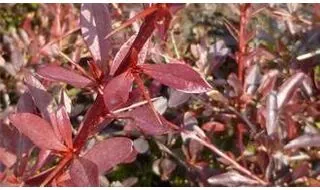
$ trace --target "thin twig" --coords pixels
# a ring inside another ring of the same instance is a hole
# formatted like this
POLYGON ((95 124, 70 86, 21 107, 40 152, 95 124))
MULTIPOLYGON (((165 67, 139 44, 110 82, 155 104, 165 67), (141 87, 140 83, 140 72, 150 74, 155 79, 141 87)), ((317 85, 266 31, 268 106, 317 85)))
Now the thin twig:
MULTIPOLYGON (((148 101, 146 100, 139 102, 131 105, 127 107, 116 110, 111 113, 115 114, 120 113, 128 110, 133 109, 137 107, 139 107, 143 105, 148 104, 148 101)), ((152 98, 151 101, 155 101, 161 98, 162 97, 155 97, 157 98, 152 98)))
POLYGON ((91 76, 80 66, 71 59, 65 54, 61 51, 59 51, 59 55, 66 59, 66 60, 74 66, 75 66, 77 70, 79 70, 82 74, 88 78, 93 81, 95 81, 95 79, 91 76))
POLYGON ((180 59, 180 56, 176 43, 173 32, 169 33, 171 34, 171 37, 174 49, 177 59, 180 59))
POLYGON ((262 185, 267 185, 268 183, 262 180, 247 169, 242 166, 235 161, 220 150, 211 143, 204 140, 193 134, 187 134, 185 133, 188 137, 197 141, 211 150, 215 153, 220 156, 226 160, 232 165, 239 171, 245 174, 258 182, 262 185))

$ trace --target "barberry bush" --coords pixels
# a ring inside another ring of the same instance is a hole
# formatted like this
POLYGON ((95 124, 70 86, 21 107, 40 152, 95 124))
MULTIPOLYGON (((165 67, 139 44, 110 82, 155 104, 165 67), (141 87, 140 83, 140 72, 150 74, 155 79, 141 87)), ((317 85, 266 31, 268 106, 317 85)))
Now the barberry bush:
POLYGON ((1 104, 0 123, 0 186, 204 186, 320 186, 320 104, 319 97, 320 79, 319 50, 320 38, 319 27, 320 22, 319 5, 313 4, 112 4, 9 4, 1 7, 0 72, 1 76, 0 85, 1 104))

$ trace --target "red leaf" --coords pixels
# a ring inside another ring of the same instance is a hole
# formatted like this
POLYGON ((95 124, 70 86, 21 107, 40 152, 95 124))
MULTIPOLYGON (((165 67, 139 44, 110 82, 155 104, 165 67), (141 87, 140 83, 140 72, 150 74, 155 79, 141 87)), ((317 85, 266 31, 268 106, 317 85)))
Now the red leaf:
POLYGON ((67 83, 71 85, 79 88, 83 88, 87 86, 91 83, 91 80, 79 74, 59 66, 51 65, 47 65, 47 66, 40 68, 37 71, 38 74, 48 80, 58 81, 67 83))
POLYGON ((110 33, 112 29, 111 24, 111 19, 108 8, 108 4, 89 4, 85 3, 87 4, 82 4, 81 9, 81 13, 80 22, 82 35, 93 56, 94 60, 103 68, 107 65, 108 58, 108 54, 110 42, 105 37, 110 33))
POLYGON ((97 165, 89 160, 80 157, 78 158, 73 160, 73 162, 70 167, 70 174, 72 183, 76 186, 81 187, 95 187, 99 186, 99 176, 98 169, 97 165))
POLYGON ((9 116, 9 118, 12 124, 22 133, 31 139, 32 142, 39 147, 43 149, 50 149, 60 151, 66 151, 66 147, 60 142, 54 133, 50 124, 41 118, 33 114, 27 113, 19 113, 17 114, 13 114, 9 116))
POLYGON ((161 135, 167 133, 171 131, 171 128, 169 128, 170 123, 166 120, 160 114, 159 116, 163 124, 163 126, 161 126, 157 118, 151 108, 147 105, 146 105, 134 109, 134 110, 119 114, 120 117, 125 117, 132 118, 133 120, 131 124, 133 124, 144 133, 148 135, 161 135))
POLYGON ((210 85, 195 71, 189 66, 185 64, 171 63, 173 64, 145 64, 140 66, 145 74, 149 75, 153 78, 166 85, 181 91, 188 93, 202 93, 207 91, 211 89, 210 85))
POLYGON ((129 97, 129 93, 131 89, 134 78, 130 72, 125 72, 111 80, 105 87, 103 97, 104 95, 104 101, 106 105, 106 106, 109 110, 113 110, 118 108, 122 105, 126 103, 129 97))
POLYGON ((84 155, 84 159, 85 158, 95 163, 98 167, 100 175, 101 174, 109 170, 118 164, 122 163, 126 160, 133 150, 133 143, 129 138, 121 137, 113 137, 115 138, 110 138, 103 141, 97 144, 84 155))
POLYGON ((57 125, 59 129, 59 131, 64 140, 67 147, 72 149, 73 148, 72 135, 72 125, 70 121, 69 117, 64 107, 60 107, 57 111, 56 115, 57 119, 57 125))
POLYGON ((80 148, 85 144, 88 137, 94 134, 92 133, 96 131, 98 127, 99 129, 98 125, 103 121, 104 117, 108 112, 103 101, 103 97, 99 93, 95 101, 91 107, 90 107, 86 113, 78 134, 75 138, 74 142, 74 146, 76 149, 80 148))

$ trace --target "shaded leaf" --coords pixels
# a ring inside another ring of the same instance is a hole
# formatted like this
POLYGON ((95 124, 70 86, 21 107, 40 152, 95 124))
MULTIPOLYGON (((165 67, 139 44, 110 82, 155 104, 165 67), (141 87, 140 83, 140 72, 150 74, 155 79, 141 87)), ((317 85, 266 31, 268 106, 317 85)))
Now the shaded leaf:
POLYGON ((86 3, 81 5, 81 10, 80 23, 82 35, 93 56, 94 60, 103 68, 107 65, 109 48, 110 44, 109 40, 104 38, 112 31, 111 23, 111 19, 107 4, 98 4, 86 3))
POLYGON ((277 70, 270 70, 270 71, 263 75, 262 79, 261 80, 260 87, 259 85, 258 91, 259 93, 265 96, 266 95, 270 92, 269 91, 273 90, 277 79, 278 74, 279 76, 279 71, 277 70))
POLYGON ((285 83, 283 83, 278 91, 277 98, 277 104, 279 109, 284 105, 289 102, 290 98, 294 95, 293 94, 298 88, 302 82, 305 76, 305 74, 301 72, 299 72, 287 79, 285 83))
POLYGON ((32 95, 35 105, 37 106, 44 118, 48 121, 50 121, 50 113, 52 112, 52 108, 55 104, 52 97, 46 90, 39 80, 37 79, 29 73, 25 73, 25 79, 26 85, 27 85, 31 95, 32 95))
POLYGON ((31 93, 25 92, 20 96, 20 97, 17 104, 17 112, 21 113, 25 112, 30 113, 35 113, 36 109, 34 102, 30 94, 31 93))
POLYGON ((139 139, 135 139, 133 142, 133 145, 134 147, 137 152, 142 154, 147 152, 149 150, 149 146, 148 141, 143 138, 137 138, 139 139))
POLYGON ((170 88, 169 91, 169 95, 168 106, 171 108, 176 107, 184 103, 189 100, 189 99, 191 96, 190 94, 175 90, 175 89, 170 88))
POLYGON ((160 97, 156 100, 153 103, 153 105, 158 113, 162 115, 163 114, 164 114, 167 109, 168 105, 167 100, 165 97, 162 96, 160 97))
POLYGON ((252 95, 253 95, 259 86, 260 82, 262 77, 260 71, 260 66, 257 64, 253 64, 248 70, 246 75, 244 84, 244 88, 247 94, 252 95))
POLYGON ((232 87, 235 94, 233 95, 238 96, 240 96, 241 95, 243 91, 241 81, 240 81, 235 73, 231 73, 228 77, 227 81, 230 86, 232 87))
POLYGON ((130 155, 133 150, 133 143, 130 138, 120 137, 113 137, 115 138, 110 138, 100 142, 97 144, 84 155, 84 158, 89 160, 96 164, 98 167, 100 175, 101 174, 111 169, 118 164, 119 164, 126 160, 126 158, 130 155))
POLYGON ((171 130, 169 127, 170 123, 164 118, 160 115, 160 118, 163 124, 163 126, 161 126, 157 118, 152 110, 149 105, 145 105, 140 107, 134 109, 134 110, 123 113, 118 114, 119 117, 125 117, 132 118, 131 124, 133 124, 144 133, 150 135, 161 135, 170 132, 171 130))
POLYGON ((169 64, 145 64, 140 66, 143 70, 144 73, 148 75, 162 83, 168 86, 187 93, 202 93, 207 91, 211 89, 211 87, 200 75, 200 74, 195 71, 189 66, 185 64, 173 63, 169 64))
POLYGON ((91 80, 73 71, 71 71, 62 67, 53 65, 47 65, 47 66, 39 68, 37 71, 38 74, 46 79, 56 81, 64 82, 71 85, 79 88, 83 88, 87 86, 91 83, 91 80))
POLYGON ((164 180, 169 180, 170 176, 175 169, 176 169, 177 165, 176 163, 171 160, 167 158, 163 159, 162 159, 160 163, 161 173, 161 179, 164 180))
POLYGON ((112 79, 111 80, 104 88, 104 92, 103 96, 106 107, 110 110, 113 110, 118 108, 123 105, 127 102, 129 97, 129 93, 132 87, 132 84, 134 79, 131 73, 132 72, 125 72, 112 79))
POLYGON ((287 149, 307 148, 308 147, 319 147, 320 145, 320 135, 318 134, 305 134, 289 142, 284 148, 287 149))
POLYGON ((60 151, 66 151, 66 147, 59 141, 52 129, 49 123, 44 120, 41 118, 33 114, 27 113, 20 113, 16 114, 13 114, 9 116, 9 118, 12 124, 22 133, 26 136, 29 137, 32 142, 39 147, 43 149, 50 149, 60 151))
POLYGON ((225 125, 219 122, 214 121, 211 121, 204 123, 201 128, 205 130, 205 131, 212 132, 221 132, 225 131, 226 127, 225 125))
POLYGON ((79 158, 73 160, 73 161, 70 167, 70 174, 72 183, 76 186, 81 187, 95 187, 99 186, 99 179, 98 166, 94 163, 91 161, 84 158, 79 157, 79 158))
POLYGON ((72 125, 70 121, 69 117, 64 107, 63 106, 58 109, 56 114, 57 120, 57 125, 60 133, 64 141, 68 148, 73 148, 72 135, 72 125))
POLYGON ((209 184, 214 185, 219 185, 232 187, 233 186, 243 186, 256 185, 257 183, 256 181, 244 176, 243 176, 237 172, 233 171, 231 171, 218 175, 216 175, 211 177, 207 180, 209 184))
POLYGON ((72 105, 72 101, 68 95, 67 94, 65 90, 61 90, 60 99, 60 104, 61 104, 65 107, 66 111, 70 114, 71 113, 72 105))

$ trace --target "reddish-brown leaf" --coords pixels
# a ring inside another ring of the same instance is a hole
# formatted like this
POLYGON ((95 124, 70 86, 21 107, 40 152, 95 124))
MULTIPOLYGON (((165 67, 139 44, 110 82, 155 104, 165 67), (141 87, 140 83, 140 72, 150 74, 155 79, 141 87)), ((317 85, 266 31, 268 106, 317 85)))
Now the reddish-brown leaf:
POLYGON ((40 68, 37 71, 38 74, 46 79, 54 81, 58 81, 67 83, 71 85, 79 88, 83 88, 87 86, 91 83, 91 80, 79 74, 59 66, 51 65, 47 65, 47 66, 40 68))
POLYGON ((68 148, 73 148, 72 135, 72 125, 70 121, 69 117, 64 107, 60 107, 57 111, 56 115, 57 119, 57 125, 60 133, 63 138, 64 141, 68 148))
POLYGON ((126 103, 129 97, 129 93, 131 89, 134 78, 130 72, 125 72, 110 80, 112 81, 110 81, 106 86, 105 85, 103 97, 104 95, 104 101, 106 106, 109 110, 113 110, 118 108, 122 105, 126 103))
POLYGON ((125 117, 132 118, 133 120, 131 124, 135 127, 136 127, 140 130, 145 134, 150 135, 160 135, 171 132, 171 128, 169 127, 170 123, 163 117, 159 116, 163 124, 163 126, 162 127, 154 113, 150 107, 150 106, 145 105, 140 107, 134 109, 134 110, 119 114, 120 117, 125 117))
POLYGON ((9 118, 12 124, 22 133, 26 136, 29 137, 32 142, 40 148, 44 149, 48 149, 60 151, 66 151, 66 147, 59 141, 52 129, 52 128, 49 123, 44 120, 41 118, 33 114, 27 113, 19 113, 17 114, 13 114, 9 116, 9 118))
POLYGON ((305 76, 305 74, 301 72, 297 73, 288 79, 287 79, 285 83, 283 83, 278 91, 277 98, 277 104, 279 109, 284 105, 289 102, 290 99, 294 93, 302 83, 305 76))
POLYGON ((109 49, 110 44, 109 40, 104 38, 112 31, 111 23, 111 19, 107 4, 97 4, 85 3, 87 4, 82 4, 81 8, 81 12, 80 23, 82 35, 93 56, 94 60, 103 68, 107 65, 109 49))
POLYGON ((185 64, 173 63, 169 64, 145 64, 140 66, 143 70, 144 73, 148 75, 162 83, 168 86, 187 93, 202 93, 207 91, 211 89, 211 86, 201 77, 199 73, 198 73, 189 66, 185 64))
POLYGON ((79 158, 73 160, 73 162, 70 167, 70 174, 72 183, 76 186, 81 187, 95 187, 99 186, 99 173, 98 166, 94 163, 91 161, 84 158, 79 157, 79 158))
POLYGON ((133 150, 133 143, 131 139, 123 137, 113 137, 115 138, 110 138, 103 141, 97 144, 84 155, 84 158, 89 160, 96 164, 98 166, 99 172, 100 174, 104 173, 112 168, 118 164, 124 162, 131 153, 133 150))

